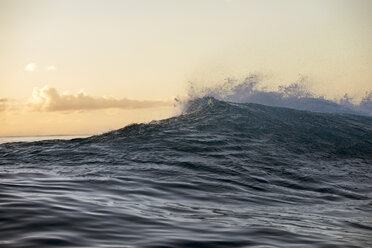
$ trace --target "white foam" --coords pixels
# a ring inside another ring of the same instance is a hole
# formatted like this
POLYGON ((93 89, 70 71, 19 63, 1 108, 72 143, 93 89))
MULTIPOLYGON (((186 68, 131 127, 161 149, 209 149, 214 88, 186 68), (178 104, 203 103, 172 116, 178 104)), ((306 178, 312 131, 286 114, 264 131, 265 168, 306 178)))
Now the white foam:
POLYGON ((346 94, 341 99, 327 99, 323 96, 318 96, 308 90, 302 80, 299 81, 286 86, 279 86, 276 91, 268 90, 264 87, 260 87, 260 82, 259 77, 255 75, 251 75, 239 81, 231 78, 227 79, 222 83, 207 87, 200 87, 197 85, 191 83, 188 92, 188 99, 192 99, 210 96, 220 100, 241 103, 253 103, 304 110, 319 112, 348 113, 372 116, 372 92, 367 92, 359 103, 352 103, 351 98, 346 94))

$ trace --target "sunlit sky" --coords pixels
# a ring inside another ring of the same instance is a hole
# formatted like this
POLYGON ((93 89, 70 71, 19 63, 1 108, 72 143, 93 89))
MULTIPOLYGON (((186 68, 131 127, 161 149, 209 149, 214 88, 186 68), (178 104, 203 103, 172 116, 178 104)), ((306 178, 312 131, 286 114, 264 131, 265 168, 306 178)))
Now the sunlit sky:
POLYGON ((259 0, 255 1, 231 0, 187 0, 183 1, 165 0, 150 1, 138 0, 129 1, 97 0, 35 0, 31 1, 0 0, 0 135, 89 134, 98 133, 121 127, 130 123, 164 118, 173 114, 172 99, 177 96, 186 94, 186 82, 218 82, 227 77, 242 77, 250 73, 259 73, 268 77, 269 87, 292 82, 301 75, 310 78, 311 90, 330 98, 338 97, 346 93, 357 97, 372 89, 372 1, 366 0, 259 0))

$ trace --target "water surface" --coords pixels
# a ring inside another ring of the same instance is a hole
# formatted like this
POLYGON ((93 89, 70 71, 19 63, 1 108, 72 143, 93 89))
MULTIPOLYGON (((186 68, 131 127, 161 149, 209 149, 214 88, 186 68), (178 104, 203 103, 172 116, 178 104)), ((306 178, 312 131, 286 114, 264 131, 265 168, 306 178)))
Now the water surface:
POLYGON ((145 124, 136 124, 101 135, 84 138, 7 143, 0 145, 0 247, 372 247, 372 118, 363 116, 302 111, 252 104, 223 102, 208 97, 190 101, 184 114, 177 117, 145 124))

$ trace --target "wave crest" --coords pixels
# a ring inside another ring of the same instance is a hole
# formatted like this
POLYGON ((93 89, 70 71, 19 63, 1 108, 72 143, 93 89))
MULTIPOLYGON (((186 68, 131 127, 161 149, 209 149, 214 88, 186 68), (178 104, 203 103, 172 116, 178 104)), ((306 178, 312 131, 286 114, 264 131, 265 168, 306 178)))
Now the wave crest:
POLYGON ((297 81, 286 86, 284 85, 278 87, 277 91, 272 91, 260 85, 261 79, 259 75, 251 75, 241 80, 227 78, 223 83, 208 87, 198 87, 196 84, 190 83, 188 91, 188 99, 200 98, 208 96, 213 97, 220 100, 239 103, 254 103, 272 106, 290 108, 317 112, 340 113, 345 113, 372 116, 372 91, 364 93, 366 94, 359 103, 353 103, 352 99, 347 93, 341 99, 327 99, 323 96, 318 96, 310 91, 305 85, 306 78, 302 77, 297 81))

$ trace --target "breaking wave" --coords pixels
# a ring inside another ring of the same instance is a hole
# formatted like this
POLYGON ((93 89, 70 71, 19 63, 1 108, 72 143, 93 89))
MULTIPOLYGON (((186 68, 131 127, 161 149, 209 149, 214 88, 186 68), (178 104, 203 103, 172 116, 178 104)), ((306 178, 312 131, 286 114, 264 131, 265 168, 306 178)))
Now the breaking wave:
POLYGON ((358 103, 354 103, 353 99, 346 93, 342 98, 329 100, 322 96, 318 96, 307 89, 305 82, 306 78, 301 77, 298 81, 286 86, 279 86, 276 91, 271 91, 261 85, 261 78, 257 75, 252 75, 240 80, 229 78, 222 83, 213 86, 203 87, 190 83, 188 93, 188 99, 192 99, 210 96, 220 100, 232 102, 245 103, 256 103, 271 106, 282 107, 319 112, 345 113, 372 116, 372 91, 366 93, 358 103))

